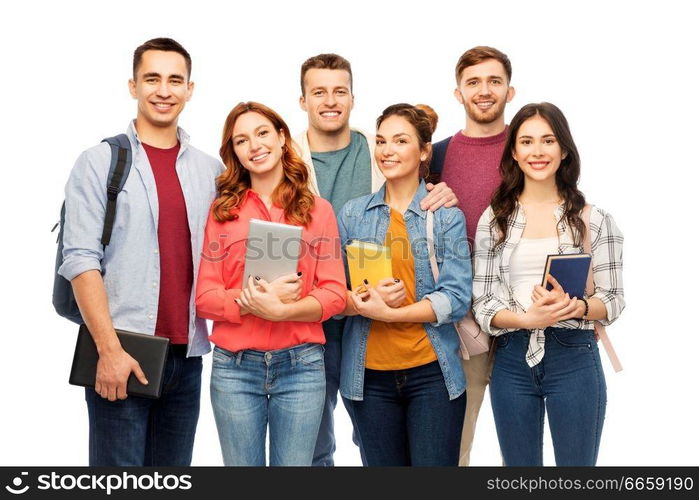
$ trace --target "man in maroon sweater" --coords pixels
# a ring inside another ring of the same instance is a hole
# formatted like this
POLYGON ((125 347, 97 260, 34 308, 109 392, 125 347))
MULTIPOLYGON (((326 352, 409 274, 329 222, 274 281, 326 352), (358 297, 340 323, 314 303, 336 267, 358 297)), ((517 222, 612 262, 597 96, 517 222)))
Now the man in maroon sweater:
MULTIPOLYGON (((479 46, 469 50, 461 56, 456 66, 456 77, 457 87, 454 91, 455 96, 466 112, 466 127, 454 135, 434 144, 431 173, 438 176, 450 186, 460 201, 460 207, 466 216, 468 241, 472 249, 478 220, 490 203, 492 194, 500 182, 499 166, 507 133, 504 114, 505 106, 514 97, 515 89, 510 84, 512 70, 508 57, 498 50, 490 47, 479 46)), ((467 380, 467 405, 462 436, 459 465, 469 466, 469 459, 477 418, 492 369, 488 354, 484 353, 462 361, 467 380)))

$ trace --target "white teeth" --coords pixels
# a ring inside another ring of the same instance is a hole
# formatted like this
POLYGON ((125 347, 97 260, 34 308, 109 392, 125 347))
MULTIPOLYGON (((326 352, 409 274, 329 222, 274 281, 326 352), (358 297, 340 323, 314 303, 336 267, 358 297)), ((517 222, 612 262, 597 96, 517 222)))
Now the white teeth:
POLYGON ((383 164, 391 166, 397 164, 398 162, 394 160, 383 160, 383 164))
POLYGON ((339 112, 335 112, 329 111, 331 112, 322 112, 320 116, 333 117, 339 116, 340 113, 339 112))
POLYGON ((480 102, 482 103, 477 103, 477 106, 482 109, 486 109, 493 106, 494 103, 492 102, 480 102))
POLYGON ((266 153, 259 155, 252 158, 252 161, 257 161, 266 157, 270 154, 269 153, 266 153))

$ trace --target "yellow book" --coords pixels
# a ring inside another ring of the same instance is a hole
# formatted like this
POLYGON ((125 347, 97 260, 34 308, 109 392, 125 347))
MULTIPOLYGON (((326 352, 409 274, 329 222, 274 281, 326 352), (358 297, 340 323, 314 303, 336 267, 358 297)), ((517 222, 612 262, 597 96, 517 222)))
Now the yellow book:
POLYGON ((363 284, 365 278, 371 286, 376 286, 381 279, 390 278, 393 273, 392 269, 390 248, 382 245, 377 245, 372 243, 353 240, 346 248, 348 265, 352 289, 354 290, 363 284))

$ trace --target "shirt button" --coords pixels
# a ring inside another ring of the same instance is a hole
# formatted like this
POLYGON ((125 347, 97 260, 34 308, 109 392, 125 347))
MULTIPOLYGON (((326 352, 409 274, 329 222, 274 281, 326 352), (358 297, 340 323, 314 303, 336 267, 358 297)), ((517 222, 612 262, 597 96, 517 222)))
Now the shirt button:
POLYGON ((157 282, 153 282, 152 285, 153 288, 157 288, 158 285, 157 282))
POLYGON ((159 254, 159 250, 157 249, 155 249, 154 252, 154 254, 159 254))
POLYGON ((148 317, 148 318, 152 320, 154 318, 153 314, 149 314, 148 317))

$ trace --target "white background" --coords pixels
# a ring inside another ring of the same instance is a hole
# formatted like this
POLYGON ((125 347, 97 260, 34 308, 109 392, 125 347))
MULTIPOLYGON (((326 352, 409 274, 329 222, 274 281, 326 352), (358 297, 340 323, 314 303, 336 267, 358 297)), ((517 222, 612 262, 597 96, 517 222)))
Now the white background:
MULTIPOLYGON (((136 109, 127 91, 133 49, 148 38, 171 35, 193 54, 194 97, 179 120, 196 146, 216 156, 224 117, 241 100, 260 100, 281 113, 296 134, 303 128, 307 117, 298 107, 300 65, 308 56, 335 51, 351 60, 355 75, 353 125, 372 130, 375 118, 388 104, 404 101, 430 103, 441 116, 435 139, 441 139, 463 127, 463 110, 453 98, 453 69, 460 53, 477 44, 493 45, 512 59, 517 96, 507 109, 507 120, 525 103, 546 100, 559 105, 567 116, 583 160, 581 186, 590 201, 612 213, 625 235, 625 281, 627 310, 609 330, 626 370, 615 376, 603 353, 609 400, 599 459, 599 465, 698 465, 697 398, 697 260, 696 255, 697 117, 696 20, 685 2, 468 2, 275 2, 197 2, 14 2, 3 7, 0 23, 1 172, 0 213, 2 217, 2 354, 0 358, 0 465, 81 465, 87 463, 87 418, 82 390, 67 384, 76 328, 54 314, 50 301, 56 237, 49 231, 58 218, 64 184, 77 155, 106 136, 123 132, 136 109)), ((210 359, 207 355, 194 465, 214 465, 222 463, 208 395, 210 359)), ((474 466, 501 464, 489 401, 485 399, 471 459, 474 466)), ((338 409, 338 464, 359 464, 344 409, 338 409)), ((545 463, 554 463, 547 439, 545 463)))

